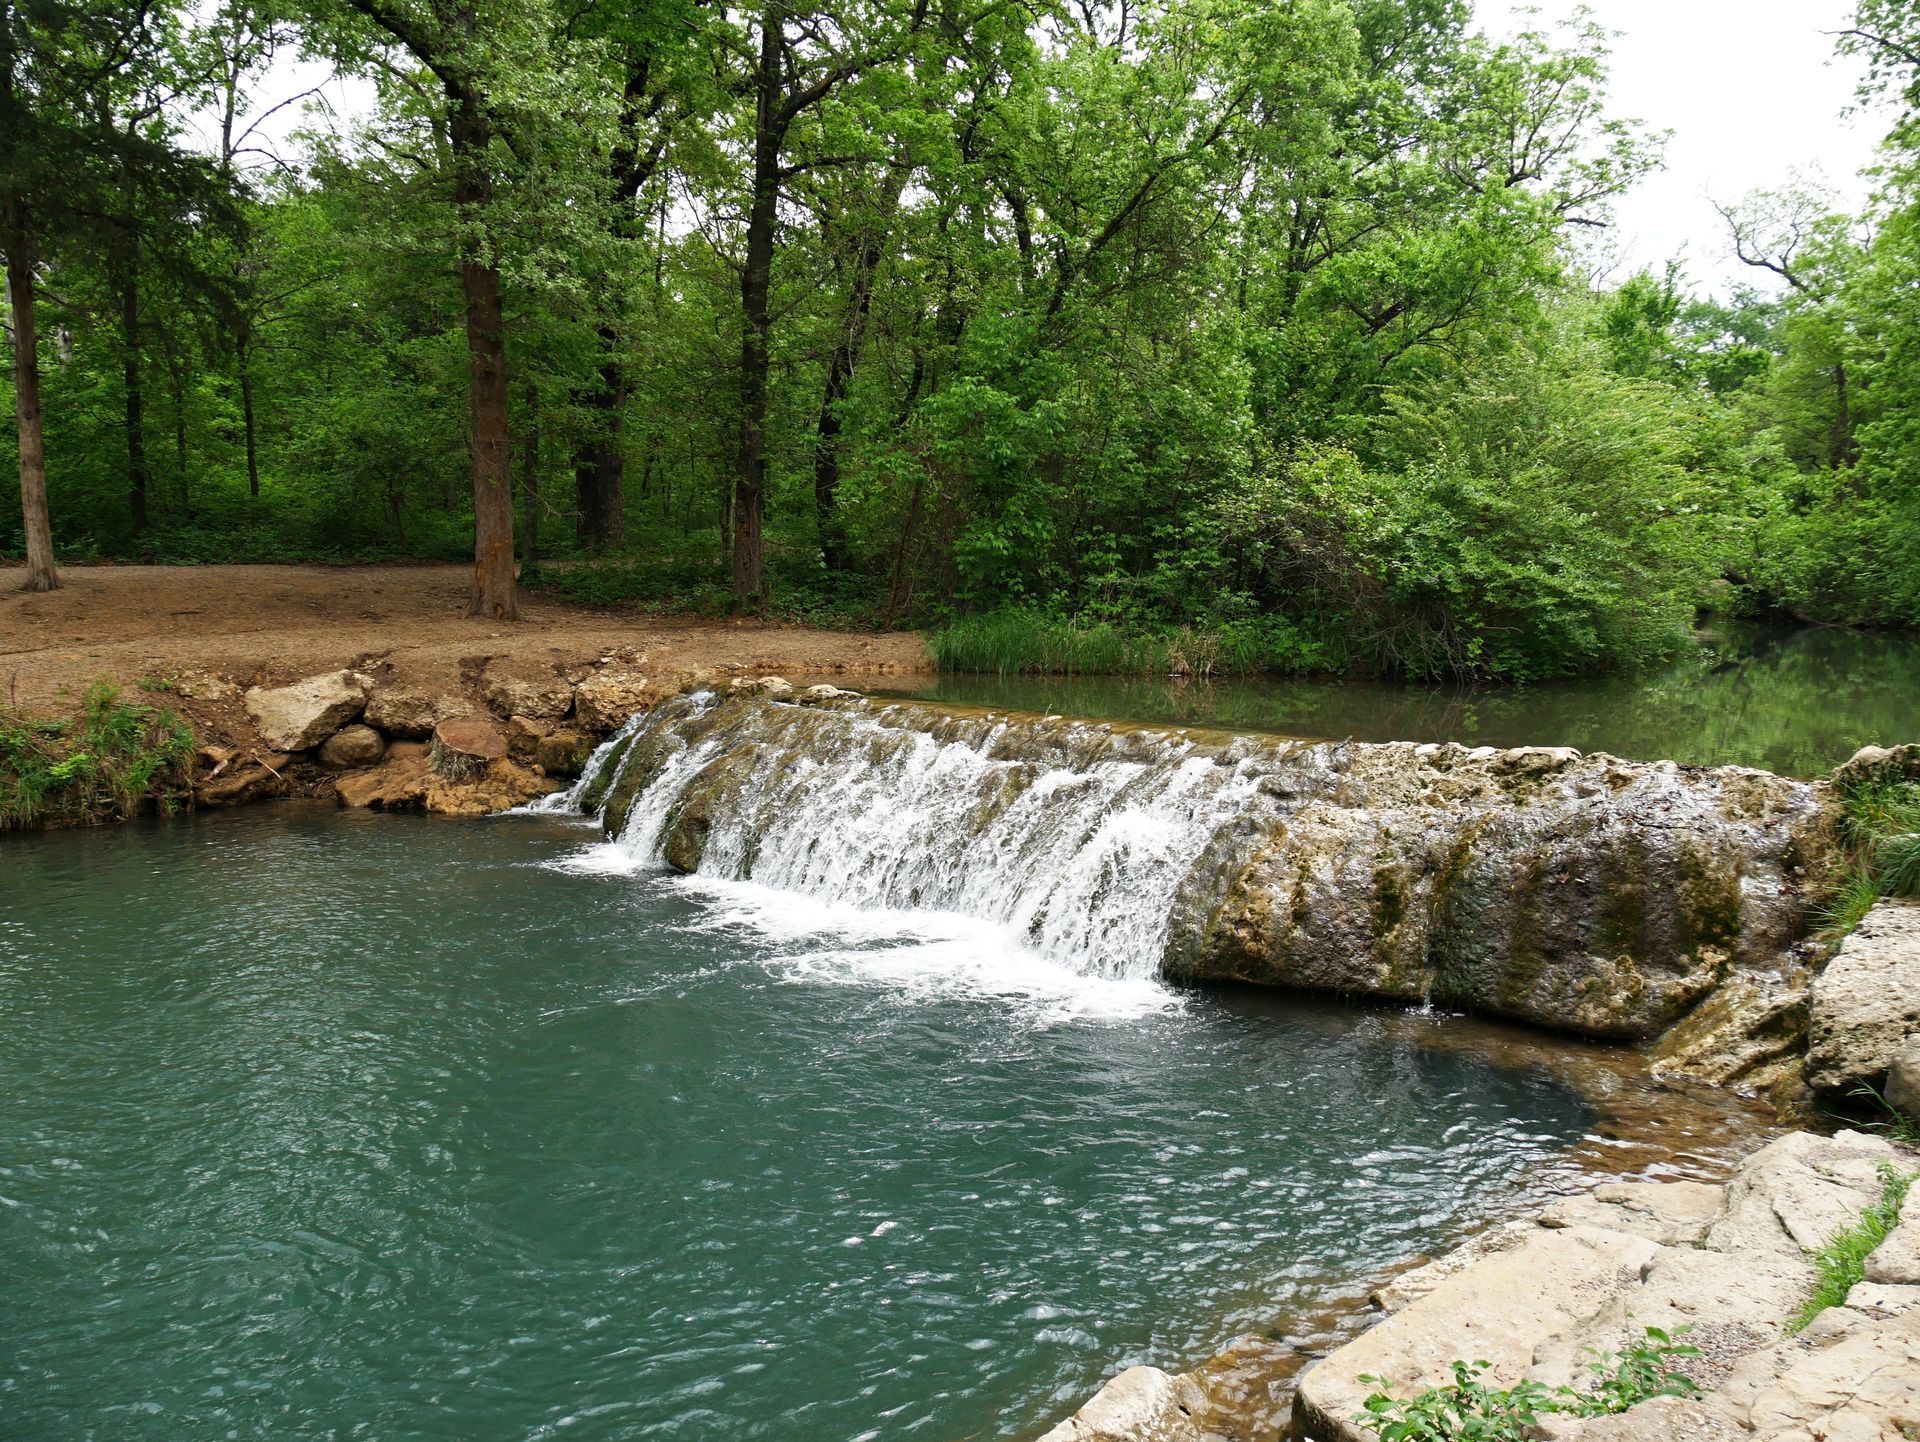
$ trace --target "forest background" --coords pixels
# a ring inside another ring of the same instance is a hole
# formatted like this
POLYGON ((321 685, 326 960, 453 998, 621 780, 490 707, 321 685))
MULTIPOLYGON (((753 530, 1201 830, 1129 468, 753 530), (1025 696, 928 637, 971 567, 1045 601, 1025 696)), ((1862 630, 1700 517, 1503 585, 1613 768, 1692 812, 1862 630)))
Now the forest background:
POLYGON ((0 504, 0 555, 25 556, 32 586, 56 583, 59 564, 110 557, 185 562, 475 557, 474 611, 513 616, 517 585, 553 585, 580 601, 780 614, 843 625, 929 626, 946 665, 1358 673, 1521 680, 1654 663, 1686 646, 1701 608, 1860 625, 1920 627, 1920 26, 1903 0, 1863 0, 1838 46, 1866 67, 1861 100, 1891 104, 1872 201, 1856 214, 1802 183, 1726 206, 1728 241, 1761 283, 1722 299, 1690 294, 1678 265, 1619 277, 1592 264, 1611 202, 1659 164, 1661 137, 1607 110, 1607 34, 1589 19, 1497 40, 1475 30, 1467 0, 861 0, 723 8, 687 0, 223 0, 213 4, 0 0, 0 215, 22 498, 0 504), (297 165, 263 153, 254 130, 264 77, 293 54, 366 79, 376 100, 356 123, 312 128, 297 165))

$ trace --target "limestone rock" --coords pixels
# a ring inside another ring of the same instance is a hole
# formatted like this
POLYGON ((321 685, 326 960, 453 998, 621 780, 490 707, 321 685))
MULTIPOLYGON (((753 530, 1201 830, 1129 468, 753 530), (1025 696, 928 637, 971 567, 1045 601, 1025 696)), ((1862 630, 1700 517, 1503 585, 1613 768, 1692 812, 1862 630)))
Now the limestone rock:
POLYGON ((1906 1209, 1902 1220, 1865 1261, 1865 1282, 1890 1286, 1920 1287, 1920 1204, 1906 1209))
POLYGON ((518 716, 547 720, 558 720, 565 717, 574 707, 574 686, 561 680, 534 681, 504 676, 488 678, 483 693, 490 709, 503 719, 518 716))
POLYGON ((1810 986, 1809 1048, 1805 1073, 1808 1084, 1821 1091, 1843 1091, 1863 1082, 1876 1082, 1887 1073, 1895 1055, 1911 1035, 1920 1034, 1920 900, 1884 900, 1875 905, 1810 986))
POLYGON ((1118 1374, 1075 1415, 1046 1432, 1039 1442, 1208 1442, 1208 1435, 1195 1419, 1205 1412, 1205 1397, 1197 1383, 1185 1376, 1174 1376, 1148 1366, 1134 1366, 1118 1374))
POLYGON ((522 760, 534 759, 539 743, 555 729, 556 723, 550 720, 526 716, 513 716, 508 722, 505 734, 509 755, 522 760))
POLYGON ((264 756, 236 763, 232 769, 202 782, 195 790, 195 804, 208 809, 239 804, 269 796, 288 794, 291 788, 283 772, 292 758, 282 753, 269 753, 264 756))
POLYGON ((312 677, 284 688, 250 688, 245 694, 245 706, 267 744, 278 751, 291 752, 312 749, 361 713, 372 685, 367 677, 345 670, 312 677))
POLYGON ((479 717, 458 717, 439 722, 433 730, 435 770, 458 770, 462 764, 491 762, 508 756, 507 743, 500 729, 490 721, 479 717))
POLYGON ((1713 1405, 1710 1399, 1695 1400, 1656 1396, 1615 1415, 1590 1418, 1555 1416, 1544 1418, 1540 1433, 1543 1442, 1632 1442, 1745 1442, 1746 1432, 1729 1414, 1713 1405))
POLYGON ((826 684, 818 684, 807 687, 800 693, 799 700, 802 704, 821 704, 842 699, 857 699, 860 693, 826 684))
POLYGON ((379 687, 368 700, 363 720, 390 736, 413 740, 424 740, 430 737, 443 711, 442 703, 426 693, 395 687, 379 687))
POLYGON ((1528 1374, 1539 1339, 1570 1331, 1595 1316, 1638 1280, 1640 1270, 1660 1251, 1658 1243, 1584 1225, 1554 1230, 1536 1229, 1518 1248, 1491 1256, 1444 1280, 1429 1293, 1331 1354, 1301 1376, 1295 1409, 1306 1433, 1320 1442, 1364 1442, 1373 1435, 1351 1420, 1380 1385, 1360 1380, 1363 1375, 1383 1377, 1394 1396, 1410 1396, 1451 1379, 1451 1362, 1462 1357, 1487 1361, 1489 1385, 1508 1385, 1528 1374))
POLYGON ((1834 780, 1841 784, 1894 780, 1920 780, 1920 745, 1911 743, 1888 748, 1873 745, 1863 746, 1845 763, 1834 772, 1834 780))
POLYGON ((1907 1038, 1895 1053, 1890 1063, 1884 1096, 1887 1103, 1916 1123, 1920 1125, 1920 1034, 1907 1038))
POLYGON ((1864 1281, 1856 1284, 1849 1292, 1845 1309, 1828 1309, 1854 1311, 1869 1318, 1891 1317, 1920 1308, 1920 1285, 1895 1285, 1864 1281))
POLYGON ((1734 975, 1664 1034, 1654 1046, 1654 1074, 1762 1091, 1798 1076, 1802 1067, 1808 1016, 1806 968, 1794 967, 1785 975, 1734 975))
POLYGON ((1724 1204, 1726 1193, 1722 1186, 1687 1181, 1606 1183, 1549 1205, 1538 1219, 1540 1225, 1553 1228, 1577 1225, 1595 1226, 1641 1236, 1666 1246, 1699 1244, 1724 1204))
POLYGON ((528 768, 503 757, 486 763, 483 770, 465 780, 433 772, 428 775, 425 788, 425 807, 429 812, 457 816, 480 816, 511 809, 557 789, 558 785, 528 768))
POLYGON ((425 808, 430 772, 427 754, 414 743, 396 743, 381 767, 341 777, 336 784, 336 796, 343 806, 382 810, 419 810, 425 808), (401 747, 414 748, 402 753, 401 747))
POLYGON ((794 694, 794 687, 785 678, 775 675, 760 677, 757 684, 760 694, 774 700, 790 700, 794 694))
POLYGON ((321 764, 331 770, 348 770, 376 765, 384 755, 386 743, 378 731, 366 725, 353 724, 342 728, 321 745, 318 758, 321 764))
POLYGON ((1912 1311, 1856 1329, 1834 1344, 1790 1358, 1779 1376, 1754 1399, 1746 1419, 1754 1442, 1891 1442, 1920 1424, 1920 1311, 1912 1311))
POLYGON ((578 684, 575 693, 575 718, 581 726, 596 732, 611 732, 623 725, 636 713, 650 708, 659 697, 659 693, 646 676, 627 673, 602 673, 578 684))
POLYGON ((173 689, 189 699, 212 703, 226 703, 241 697, 241 688, 224 678, 202 671, 188 671, 173 679, 173 689))
POLYGON ((539 740, 533 759, 538 766, 550 776, 574 777, 580 775, 595 747, 592 738, 572 731, 557 731, 539 740))

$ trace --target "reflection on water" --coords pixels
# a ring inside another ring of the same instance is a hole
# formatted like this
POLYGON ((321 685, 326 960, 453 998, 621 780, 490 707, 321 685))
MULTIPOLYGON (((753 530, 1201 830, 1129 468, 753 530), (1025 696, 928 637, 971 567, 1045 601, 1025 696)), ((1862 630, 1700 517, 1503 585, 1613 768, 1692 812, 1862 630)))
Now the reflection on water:
POLYGON ((897 693, 1020 710, 1269 732, 1320 739, 1455 741, 1473 745, 1565 745, 1642 760, 1670 759, 1697 765, 1740 764, 1798 776, 1823 775, 1863 745, 1920 741, 1920 635, 1810 628, 1796 630, 1724 626, 1705 633, 1701 652, 1661 672, 1509 688, 1432 687, 1380 682, 1234 681, 1209 685, 1119 678, 944 675, 917 686, 903 679, 897 693))

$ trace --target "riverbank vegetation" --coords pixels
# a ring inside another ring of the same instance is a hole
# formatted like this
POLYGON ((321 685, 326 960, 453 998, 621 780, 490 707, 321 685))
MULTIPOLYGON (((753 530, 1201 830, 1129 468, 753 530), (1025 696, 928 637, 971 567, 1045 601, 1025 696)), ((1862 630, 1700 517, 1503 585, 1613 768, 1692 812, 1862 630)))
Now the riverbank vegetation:
POLYGON ((1467 0, 1158 0, 1144 7, 882 1, 734 10, 678 2, 460 7, 429 0, 315 0, 200 6, 48 1, 0 10, 0 244, 7 250, 23 503, 0 507, 0 546, 47 586, 61 560, 131 557, 183 562, 476 556, 475 612, 515 615, 515 575, 586 600, 932 627, 943 665, 1008 670, 1282 671, 1524 679, 1647 664, 1679 648, 1700 605, 1845 623, 1920 626, 1920 128, 1910 121, 1920 24, 1888 0, 1864 0, 1846 48, 1868 64, 1867 95, 1898 110, 1871 210, 1848 216, 1803 183, 1726 205, 1728 235, 1758 283, 1728 301, 1696 297, 1678 267, 1622 276, 1595 260, 1611 201, 1659 163, 1661 137, 1608 109, 1606 35, 1590 23, 1498 41, 1476 32, 1467 0), (354 79, 364 104, 284 139, 295 56, 354 79))
POLYGON ((153 803, 165 810, 189 794, 189 772, 195 749, 191 727, 167 707, 124 699, 116 687, 100 682, 87 690, 77 714, 69 719, 32 716, 10 707, 0 708, 0 831, 127 819, 153 803))

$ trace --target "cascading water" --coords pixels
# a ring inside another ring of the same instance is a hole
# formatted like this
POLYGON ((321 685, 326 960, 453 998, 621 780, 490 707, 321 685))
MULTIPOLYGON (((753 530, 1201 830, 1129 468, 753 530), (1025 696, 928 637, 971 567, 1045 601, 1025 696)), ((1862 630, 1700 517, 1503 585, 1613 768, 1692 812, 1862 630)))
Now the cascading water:
POLYGON ((725 705, 711 692, 666 702, 601 748, 561 806, 597 812, 610 838, 609 866, 695 869, 702 877, 745 881, 870 912, 950 913, 1005 927, 1035 952, 1082 975, 1134 981, 1157 976, 1183 889, 1219 835, 1244 817, 1259 794, 1252 762, 1202 754, 1178 736, 1144 737, 1145 744, 1118 744, 1106 727, 1061 722, 1037 756, 1028 737, 1011 749, 1005 721, 986 716, 955 718, 933 729, 893 724, 889 709, 801 708, 750 701, 725 705))

